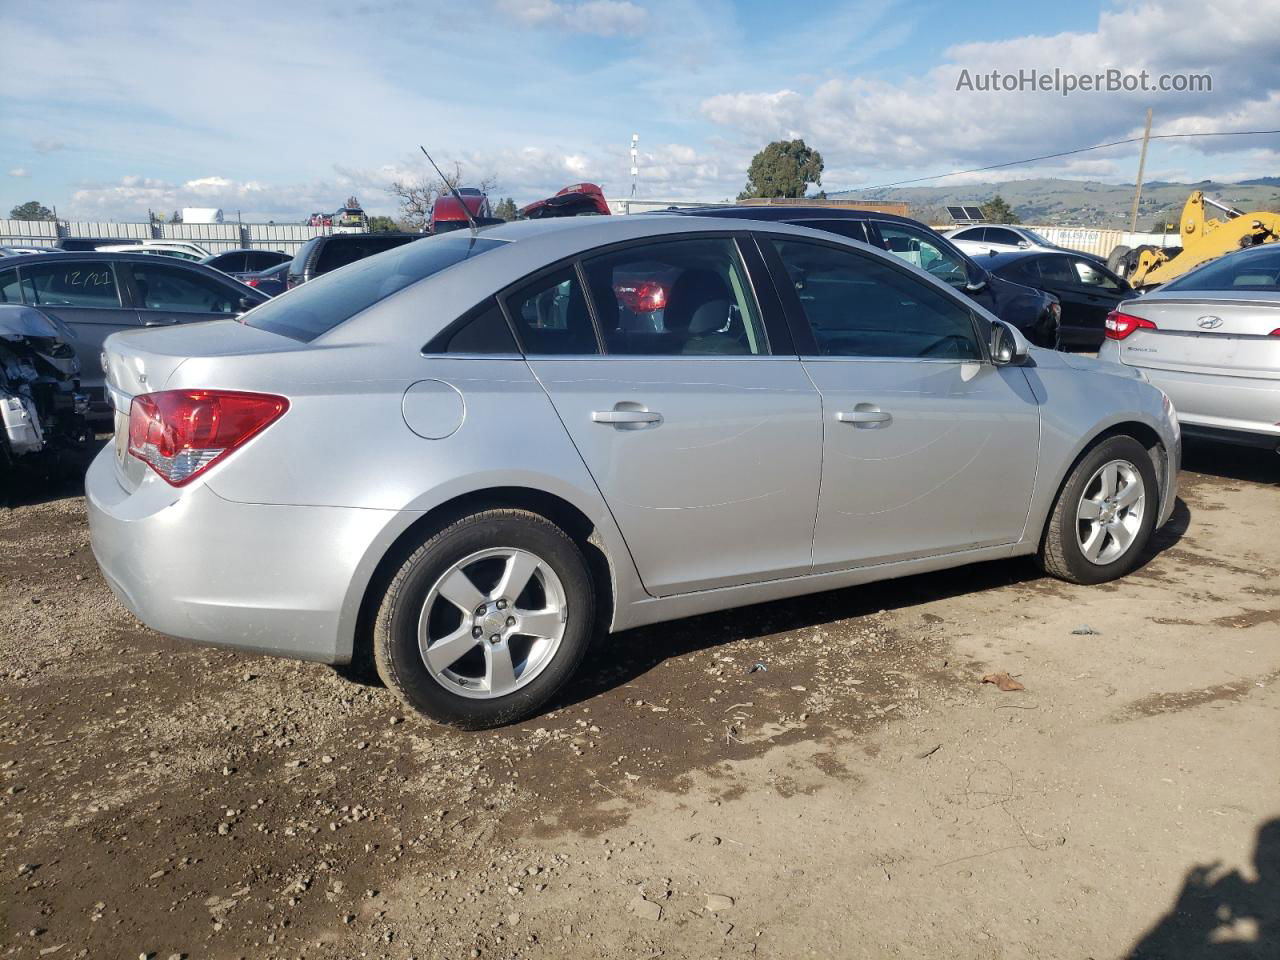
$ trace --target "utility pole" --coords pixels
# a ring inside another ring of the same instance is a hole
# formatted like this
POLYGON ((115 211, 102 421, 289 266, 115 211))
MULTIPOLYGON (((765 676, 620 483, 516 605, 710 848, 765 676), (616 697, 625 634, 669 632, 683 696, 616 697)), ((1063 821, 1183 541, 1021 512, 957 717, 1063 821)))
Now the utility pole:
POLYGON ((630 172, 632 180, 631 191, 631 198, 635 200, 637 189, 638 163, 638 145, 639 135, 633 133, 631 140, 630 153, 631 163, 630 172))
POLYGON ((1132 211, 1130 229, 1131 233, 1137 232, 1138 215, 1144 174, 1145 163, 1150 135, 1152 119, 1152 108, 1147 108, 1145 128, 1142 144, 1132 211))

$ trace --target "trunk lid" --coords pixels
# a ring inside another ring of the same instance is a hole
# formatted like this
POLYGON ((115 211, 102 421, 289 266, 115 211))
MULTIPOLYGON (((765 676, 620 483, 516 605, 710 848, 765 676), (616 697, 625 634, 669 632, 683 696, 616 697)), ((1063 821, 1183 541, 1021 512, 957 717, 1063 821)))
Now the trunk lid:
POLYGON ((106 340, 102 354, 108 400, 112 407, 114 420, 114 443, 117 479, 126 490, 133 491, 147 476, 149 468, 139 460, 128 455, 128 424, 130 404, 134 396, 163 390, 179 367, 189 359, 243 356, 257 354, 290 352, 307 348, 308 344, 231 320, 188 324, 117 333, 106 340))
POLYGON ((1250 295, 1233 292, 1217 297, 1182 297, 1153 295, 1121 303, 1117 311, 1150 320, 1158 329, 1140 328, 1118 344, 1121 363, 1157 370, 1280 380, 1280 336, 1269 336, 1280 327, 1280 302, 1274 293, 1250 295))

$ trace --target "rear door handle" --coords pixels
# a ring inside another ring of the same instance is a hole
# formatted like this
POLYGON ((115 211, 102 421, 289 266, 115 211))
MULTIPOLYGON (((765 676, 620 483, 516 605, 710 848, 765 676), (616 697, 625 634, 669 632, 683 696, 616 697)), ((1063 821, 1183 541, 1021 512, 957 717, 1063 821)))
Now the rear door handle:
POLYGON ((173 325, 178 323, 178 319, 171 317, 148 317, 143 320, 143 326, 156 326, 173 325))
POLYGON ((610 410, 598 410, 592 412, 591 417, 593 422, 613 425, 621 429, 633 429, 659 424, 664 420, 660 413, 649 411, 635 404, 629 403, 620 403, 610 410))
POLYGON ((876 409, 856 409, 850 412, 841 411, 836 413, 836 418, 839 422, 852 423, 856 425, 887 423, 891 422, 892 414, 876 409))

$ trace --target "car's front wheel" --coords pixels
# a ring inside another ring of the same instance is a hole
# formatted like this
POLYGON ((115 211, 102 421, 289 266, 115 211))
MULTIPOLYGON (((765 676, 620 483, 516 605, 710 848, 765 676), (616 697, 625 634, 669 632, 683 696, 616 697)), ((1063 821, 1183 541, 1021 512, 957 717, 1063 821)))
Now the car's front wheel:
POLYGON ((1090 584, 1108 581, 1125 575, 1136 566, 1151 537, 1159 511, 1158 481, 1152 460, 1145 447, 1132 436, 1118 435, 1102 441, 1080 459, 1062 486, 1046 528, 1039 556, 1040 564, 1050 574, 1073 583, 1090 584))
POLYGON ((374 660, 383 682, 411 707, 440 722, 475 730, 513 722, 534 713, 562 686, 583 659, 594 620, 594 589, 583 554, 566 534, 543 516, 521 510, 496 509, 465 516, 429 537, 404 562, 386 589, 374 624, 374 660))

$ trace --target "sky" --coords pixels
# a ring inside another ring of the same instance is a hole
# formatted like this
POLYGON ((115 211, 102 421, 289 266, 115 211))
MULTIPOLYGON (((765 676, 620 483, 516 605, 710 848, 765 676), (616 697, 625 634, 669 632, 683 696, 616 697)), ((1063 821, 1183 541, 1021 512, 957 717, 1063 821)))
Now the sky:
MULTIPOLYGON (((188 206, 219 207, 246 220, 300 221, 312 212, 333 210, 354 193, 370 213, 396 213, 389 182, 427 177, 421 143, 444 165, 460 164, 466 180, 496 179, 495 194, 526 203, 576 181, 594 180, 612 197, 630 196, 630 136, 639 134, 638 197, 721 201, 741 191, 750 157, 772 139, 799 137, 823 154, 825 190, 852 190, 1141 136, 1146 108, 1154 110, 1153 134, 1280 128, 1280 0, 1117 0, 1059 3, 995 0, 811 0, 798 9, 774 0, 297 0, 193 2, 185 0, 0 0, 4 79, 0 86, 0 211, 35 198, 67 219, 134 220, 188 206), (1210 75, 1211 92, 1085 92, 956 90, 961 77, 1030 68, 1092 74, 1108 69, 1210 75)), ((1154 141, 1145 180, 1232 180, 1280 174, 1280 135, 1154 141)), ((987 173, 930 180, 925 186, 1045 176, 1133 183, 1138 147, 1129 145, 987 173)))

